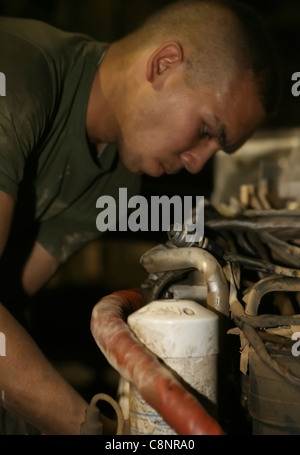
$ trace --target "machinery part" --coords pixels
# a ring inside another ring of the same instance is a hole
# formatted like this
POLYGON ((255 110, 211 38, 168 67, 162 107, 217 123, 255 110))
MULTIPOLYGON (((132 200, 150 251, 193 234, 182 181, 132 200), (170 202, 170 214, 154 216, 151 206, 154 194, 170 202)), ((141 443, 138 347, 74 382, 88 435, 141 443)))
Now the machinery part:
POLYGON ((189 233, 185 227, 184 225, 182 229, 183 230, 176 230, 174 226, 175 225, 172 225, 168 233, 168 237, 169 239, 175 246, 180 247, 187 247, 192 246, 194 242, 193 241, 187 242, 186 237, 189 233))
POLYGON ((300 434, 300 370, 298 360, 293 357, 290 343, 283 343, 279 336, 263 337, 255 328, 276 327, 299 324, 300 316, 256 315, 262 296, 268 292, 277 291, 294 291, 299 289, 299 279, 289 278, 281 276, 271 276, 261 280, 253 286, 246 300, 247 314, 237 297, 237 292, 233 280, 231 280, 230 295, 230 308, 235 322, 249 343, 249 377, 248 410, 252 420, 252 435, 269 435, 300 434), (262 342, 265 337, 267 342, 262 342))
POLYGON ((252 287, 248 295, 246 300, 245 313, 253 316, 257 315, 258 310, 262 297, 266 294, 275 291, 300 291, 300 279, 273 275, 261 280, 252 287))
MULTIPOLYGON (((209 252, 214 256, 218 258, 222 258, 228 262, 236 262, 242 264, 247 268, 264 272, 291 277, 300 277, 300 265, 299 254, 300 248, 283 241, 264 231, 258 233, 262 240, 272 245, 273 251, 287 262, 289 266, 296 266, 296 269, 271 263, 268 261, 231 253, 226 251, 216 243, 205 237, 200 242, 194 243, 186 243, 185 238, 187 233, 185 230, 179 231, 175 231, 173 227, 168 234, 169 238, 177 247, 192 246, 197 246, 209 252)), ((228 225, 227 228, 237 229, 237 234, 241 236, 240 227, 244 223, 248 228, 250 235, 254 229, 250 222, 251 230, 248 221, 227 221, 228 225)), ((239 238, 243 240, 243 236, 239 238)), ((213 224, 213 222, 207 222, 209 223, 213 224)))
POLYGON ((103 298, 93 309, 91 321, 91 331, 98 346, 108 361, 120 374, 123 378, 131 383, 139 392, 144 400, 159 413, 166 422, 178 435, 222 435, 223 431, 216 421, 208 414, 194 395, 187 391, 168 369, 148 350, 136 339, 126 322, 128 315, 142 307, 146 302, 140 293, 136 291, 120 291, 103 298))
POLYGON ((163 294, 167 287, 170 287, 170 283, 178 281, 180 279, 184 278, 190 270, 164 272, 159 274, 150 274, 148 278, 145 283, 142 284, 143 288, 148 290, 149 294, 149 300, 155 300, 159 298, 163 294))
POLYGON ((280 375, 286 380, 294 384, 300 384, 300 378, 284 368, 270 355, 266 348, 264 343, 261 338, 256 332, 255 327, 276 327, 282 325, 297 325, 300 321, 300 316, 289 317, 277 316, 272 315, 252 316, 247 316, 244 309, 237 297, 236 290, 231 282, 230 301, 230 307, 232 314, 232 316, 236 324, 242 331, 248 341, 262 361, 280 375))
POLYGON ((179 231, 174 230, 176 229, 172 225, 168 233, 168 237, 170 242, 175 246, 179 248, 186 247, 200 247, 206 250, 215 256, 222 258, 224 252, 223 248, 215 242, 210 239, 206 237, 202 237, 201 239, 196 242, 192 241, 188 241, 186 240, 189 233, 185 228, 179 231))
MULTIPOLYGON (((298 385, 288 382, 280 375, 262 361, 253 348, 250 348, 249 359, 250 380, 249 389, 249 412, 253 419, 253 435, 300 435, 300 382, 298 385)), ((271 355, 287 369, 291 370, 300 376, 300 368, 299 361, 295 361, 290 352, 277 348, 271 355)))
MULTIPOLYGON (((200 394, 213 403, 217 404, 217 365, 218 343, 218 317, 212 312, 195 302, 190 300, 163 299, 151 302, 128 317, 128 325, 140 341, 154 354, 160 359, 187 384, 200 394)), ((131 434, 176 434, 163 420, 140 396, 136 390, 131 386, 130 401, 130 420, 131 434)))
MULTIPOLYGON (((276 158, 278 147, 276 142, 273 158, 265 163, 257 158, 257 162, 263 172, 256 186, 252 185, 241 186, 240 205, 235 198, 230 203, 226 213, 222 206, 222 213, 216 214, 206 222, 205 228, 221 236, 224 241, 229 237, 233 239, 235 248, 225 247, 226 253, 221 257, 229 263, 229 269, 238 268, 240 272, 230 290, 230 308, 233 319, 239 329, 234 333, 239 333, 242 351, 240 367, 244 374, 249 373, 249 377, 242 376, 242 381, 248 388, 245 394, 249 398, 246 403, 253 423, 252 434, 300 434, 300 371, 299 358, 293 355, 293 331, 298 330, 300 321, 299 308, 299 299, 296 294, 300 289, 300 256, 299 233, 300 218, 299 203, 299 191, 292 190, 291 178, 290 171, 290 160, 286 160, 285 170, 280 155, 276 158), (276 312, 280 309, 285 316, 274 314, 261 314, 265 308, 274 308, 276 312), (289 308, 277 306, 277 297, 290 303, 289 308), (264 295, 272 292, 279 292, 272 303, 270 298, 262 300, 264 295), (255 210, 244 210, 245 206, 255 210)), ((239 177, 239 182, 248 181, 249 165, 251 161, 246 158, 245 173, 239 177)), ((290 155, 297 154, 293 165, 296 170, 299 164, 298 147, 290 155)), ((235 169, 239 175, 241 168, 240 158, 235 169)), ((287 147, 285 139, 283 148, 287 147)), ((283 156, 286 159, 286 149, 283 156)))
MULTIPOLYGON (((243 327, 247 326, 251 327, 255 329, 262 328, 276 327, 282 325, 300 325, 300 315, 297 314, 292 316, 284 316, 269 314, 264 314, 256 316, 246 314, 245 310, 237 295, 237 288, 235 282, 234 277, 236 273, 234 269, 235 264, 233 262, 229 270, 231 275, 230 280, 230 286, 229 301, 230 309, 232 316, 235 321, 237 326, 243 331, 243 327)), ((281 279, 287 282, 294 280, 292 278, 282 277, 277 276, 277 279, 281 279)))
POLYGON ((224 253, 223 257, 225 261, 231 262, 235 262, 245 266, 245 268, 250 268, 248 269, 256 270, 273 274, 281 275, 287 277, 291 277, 300 278, 300 269, 295 269, 283 266, 278 265, 265 261, 260 260, 255 258, 251 258, 240 255, 228 253, 224 253))
POLYGON ((299 246, 292 245, 285 241, 283 241, 272 235, 268 232, 263 232, 259 234, 262 241, 269 245, 272 250, 272 252, 276 254, 284 263, 290 266, 300 268, 300 250, 299 246))
POLYGON ((206 302, 207 298, 207 290, 206 286, 194 285, 174 285, 176 284, 169 286, 169 291, 172 295, 172 298, 180 300, 181 299, 185 299, 185 298, 201 302, 206 302))
POLYGON ((125 435, 129 435, 130 433, 129 412, 129 402, 130 386, 129 382, 125 380, 122 376, 120 376, 118 385, 117 394, 116 398, 121 409, 124 420, 123 434, 125 435))
POLYGON ((233 232, 242 231, 246 232, 249 231, 255 232, 258 234, 262 232, 267 232, 276 235, 282 239, 287 239, 296 238, 300 228, 300 212, 290 211, 271 210, 269 211, 245 211, 242 217, 238 218, 227 218, 219 217, 215 219, 208 220, 205 224, 206 228, 212 229, 214 231, 224 231, 229 230, 233 232))
POLYGON ((122 413, 121 409, 117 402, 108 395, 103 393, 99 393, 94 396, 86 410, 85 420, 81 425, 80 434, 83 435, 104 435, 102 434, 110 435, 114 434, 119 435, 123 434, 124 419, 122 413), (101 414, 101 409, 99 409, 97 405, 101 401, 109 404, 113 409, 116 415, 116 422, 112 421, 105 416, 101 414))
POLYGON ((149 273, 154 272, 161 272, 169 270, 175 270, 193 267, 200 271, 203 275, 207 286, 207 307, 227 316, 229 314, 228 293, 228 285, 221 267, 218 261, 209 253, 205 250, 198 248, 174 248, 162 250, 154 248, 143 255, 141 259, 141 264, 149 273))

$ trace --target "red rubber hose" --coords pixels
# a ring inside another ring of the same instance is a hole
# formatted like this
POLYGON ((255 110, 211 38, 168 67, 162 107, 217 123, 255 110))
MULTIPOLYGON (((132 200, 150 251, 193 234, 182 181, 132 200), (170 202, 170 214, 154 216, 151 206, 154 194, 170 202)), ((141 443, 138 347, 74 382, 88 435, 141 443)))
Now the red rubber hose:
POLYGON ((167 423, 171 427, 175 430, 178 435, 220 435, 224 434, 218 423, 210 416, 195 397, 190 393, 176 380, 168 369, 138 340, 130 329, 126 322, 128 315, 143 306, 145 302, 141 294, 136 291, 119 291, 103 298, 93 309, 91 321, 91 332, 97 344, 109 363, 118 371, 120 375, 134 386, 149 405, 157 411, 167 423))

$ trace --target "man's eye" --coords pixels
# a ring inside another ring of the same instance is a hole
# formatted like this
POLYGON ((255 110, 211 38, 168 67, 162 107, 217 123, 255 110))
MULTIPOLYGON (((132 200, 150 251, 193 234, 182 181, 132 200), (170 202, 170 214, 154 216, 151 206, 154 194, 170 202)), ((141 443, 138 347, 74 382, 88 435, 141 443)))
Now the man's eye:
POLYGON ((206 125, 205 127, 204 125, 201 135, 202 138, 206 138, 210 139, 212 137, 206 125))

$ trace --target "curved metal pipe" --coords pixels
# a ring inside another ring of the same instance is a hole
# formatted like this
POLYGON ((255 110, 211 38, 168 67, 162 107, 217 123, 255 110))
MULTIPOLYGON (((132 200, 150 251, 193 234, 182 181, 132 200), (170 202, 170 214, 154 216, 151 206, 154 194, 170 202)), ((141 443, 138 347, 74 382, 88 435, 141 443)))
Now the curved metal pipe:
POLYGON ((265 294, 276 291, 284 291, 288 292, 295 291, 300 291, 300 278, 296 278, 286 277, 284 276, 273 275, 268 277, 261 280, 253 286, 248 295, 246 300, 245 311, 246 314, 252 316, 256 316, 258 311, 259 306, 262 298, 265 294))
POLYGON ((91 331, 98 346, 108 361, 120 374, 126 380, 132 383, 149 405, 153 407, 172 428, 180 435, 219 435, 224 434, 217 422, 205 411, 197 399, 180 384, 166 367, 148 350, 138 341, 126 322, 128 315, 142 306, 146 303, 140 293, 136 291, 119 291, 103 298, 93 309, 91 321, 91 331))
POLYGON ((279 259, 284 262, 289 266, 300 268, 300 250, 299 246, 294 245, 290 244, 286 241, 281 240, 268 232, 264 232, 259 233, 261 240, 269 245, 272 252, 276 254, 279 259))
POLYGON ((280 233, 280 238, 284 237, 288 239, 293 238, 299 232, 300 224, 300 219, 299 215, 295 215, 300 212, 289 211, 290 213, 286 211, 282 213, 278 210, 267 212, 265 216, 259 216, 263 213, 258 211, 253 211, 253 216, 250 216, 238 218, 217 218, 206 221, 205 226, 210 229, 218 231, 223 230, 230 230, 234 232, 238 230, 247 231, 249 230, 258 233, 264 231, 272 233, 280 233))
POLYGON ((175 270, 193 267, 197 269, 203 274, 207 287, 207 306, 221 313, 229 315, 229 294, 228 285, 221 267, 218 261, 208 252, 202 248, 158 249, 154 248, 143 255, 140 261, 142 266, 149 272, 161 272, 169 270, 175 270))
POLYGON ((250 316, 246 314, 242 305, 238 299, 235 291, 232 287, 230 299, 230 306, 234 321, 241 330, 261 360, 268 366, 283 377, 294 384, 300 385, 300 378, 294 375, 289 371, 280 365, 269 353, 266 348, 264 343, 257 333, 254 327, 279 326, 279 318, 283 324, 288 324, 292 323, 297 324, 297 320, 290 317, 268 316, 250 316))

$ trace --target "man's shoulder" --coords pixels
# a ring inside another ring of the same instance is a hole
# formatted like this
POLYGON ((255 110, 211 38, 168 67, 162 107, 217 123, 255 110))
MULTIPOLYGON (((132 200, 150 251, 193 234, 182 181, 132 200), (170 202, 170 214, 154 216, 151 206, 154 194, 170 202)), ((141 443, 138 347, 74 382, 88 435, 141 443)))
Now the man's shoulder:
POLYGON ((61 96, 61 90, 64 85, 72 86, 64 83, 70 72, 75 87, 77 83, 76 77, 80 78, 83 72, 82 68, 89 65, 89 56, 97 63, 105 45, 85 35, 61 30, 49 24, 37 20, 6 17, 0 17, 0 71, 5 75, 7 83, 7 96, 1 107, 0 112, 7 108, 19 113, 17 117, 21 117, 20 113, 27 105, 27 111, 31 109, 37 116, 40 108, 50 114, 57 103, 57 98, 61 96))
POLYGON ((70 51, 73 47, 75 51, 82 43, 95 42, 92 38, 86 35, 78 33, 73 33, 62 30, 52 25, 38 20, 8 17, 0 17, 0 33, 5 41, 7 49, 9 49, 11 43, 17 43, 20 51, 22 50, 22 47, 28 47, 30 46, 38 49, 47 56, 51 58, 59 57, 60 52, 66 56, 70 55, 70 51))

